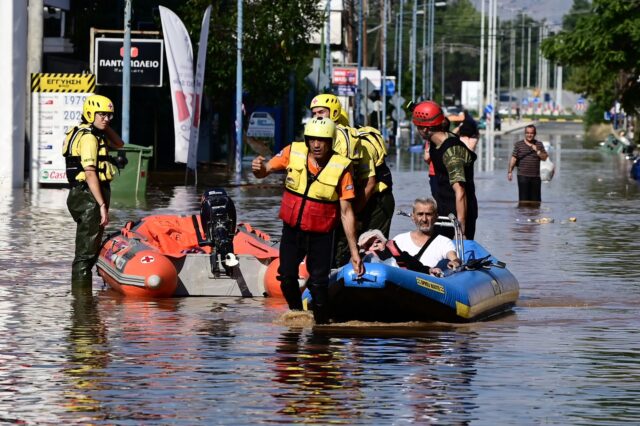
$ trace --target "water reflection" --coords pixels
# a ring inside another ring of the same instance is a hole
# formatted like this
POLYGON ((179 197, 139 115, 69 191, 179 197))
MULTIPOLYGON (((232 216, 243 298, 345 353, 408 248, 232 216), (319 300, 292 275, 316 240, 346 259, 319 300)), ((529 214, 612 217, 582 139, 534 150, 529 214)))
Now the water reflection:
POLYGON ((477 393, 472 384, 477 371, 475 365, 480 356, 474 346, 475 333, 459 333, 455 331, 433 331, 402 327, 385 329, 356 326, 352 328, 335 327, 314 330, 290 329, 280 335, 274 361, 274 380, 285 385, 274 397, 280 406, 278 412, 290 418, 292 423, 339 423, 350 424, 361 421, 391 422, 395 424, 418 423, 463 424, 473 418, 477 393))
POLYGON ((64 408, 68 411, 80 413, 91 416, 97 415, 105 419, 100 402, 96 397, 96 391, 101 388, 101 377, 109 363, 108 333, 105 324, 101 319, 98 307, 98 298, 93 295, 93 290, 90 284, 74 284, 72 288, 71 318, 67 341, 67 355, 68 361, 62 370, 67 377, 68 388, 64 393, 64 408))
POLYGON ((331 345, 331 339, 327 336, 293 329, 282 333, 278 341, 274 362, 275 381, 287 385, 272 396, 281 407, 277 411, 293 418, 293 422, 302 422, 327 423, 331 421, 345 424, 355 416, 350 403, 340 391, 346 385, 347 390, 359 388, 350 377, 346 383, 348 373, 344 370, 346 362, 342 353, 331 345))

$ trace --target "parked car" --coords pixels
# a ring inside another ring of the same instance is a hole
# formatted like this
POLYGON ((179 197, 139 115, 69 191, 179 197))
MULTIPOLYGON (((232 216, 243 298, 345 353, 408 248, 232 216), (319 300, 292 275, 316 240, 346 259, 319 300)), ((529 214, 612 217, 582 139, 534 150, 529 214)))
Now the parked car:
POLYGON ((268 138, 273 138, 275 130, 275 121, 271 115, 267 112, 253 112, 250 118, 247 132, 247 136, 251 137, 268 138))
POLYGON ((445 109, 445 114, 448 115, 457 115, 461 113, 462 112, 462 108, 459 106, 447 106, 443 109, 445 109))

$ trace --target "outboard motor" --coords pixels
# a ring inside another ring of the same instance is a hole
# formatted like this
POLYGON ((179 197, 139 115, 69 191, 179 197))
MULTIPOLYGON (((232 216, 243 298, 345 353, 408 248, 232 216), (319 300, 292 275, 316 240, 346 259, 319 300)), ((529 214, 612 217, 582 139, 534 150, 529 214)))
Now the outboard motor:
POLYGON ((236 226, 236 210, 233 202, 224 189, 218 188, 213 189, 207 190, 202 194, 200 215, 206 239, 202 244, 211 246, 214 249, 211 257, 211 268, 213 275, 218 275, 223 267, 228 275, 231 268, 237 265, 238 262, 234 255, 233 242, 236 226))

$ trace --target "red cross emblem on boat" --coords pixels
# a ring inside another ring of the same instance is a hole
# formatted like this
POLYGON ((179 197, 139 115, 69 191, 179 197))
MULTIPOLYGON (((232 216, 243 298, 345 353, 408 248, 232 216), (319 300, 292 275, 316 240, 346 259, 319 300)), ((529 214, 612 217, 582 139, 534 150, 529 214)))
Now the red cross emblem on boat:
POLYGON ((142 257, 140 261, 141 261, 141 263, 145 264, 154 262, 154 257, 149 255, 145 255, 147 256, 142 257))

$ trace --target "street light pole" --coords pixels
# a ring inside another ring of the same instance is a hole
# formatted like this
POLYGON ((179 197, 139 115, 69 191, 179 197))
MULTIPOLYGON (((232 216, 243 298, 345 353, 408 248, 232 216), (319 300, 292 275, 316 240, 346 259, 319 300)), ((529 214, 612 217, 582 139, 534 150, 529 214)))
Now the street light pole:
MULTIPOLYGON (((418 0, 414 0, 413 4, 412 25, 411 36, 410 49, 411 47, 410 55, 410 59, 412 70, 412 96, 411 100, 414 101, 416 92, 416 74, 417 52, 417 6, 418 0)), ((413 127, 412 132, 413 134, 413 127)))
POLYGON ((434 26, 435 20, 434 16, 435 12, 435 7, 434 0, 429 0, 429 22, 430 20, 429 29, 429 69, 429 99, 433 100, 433 82, 434 60, 434 26))
POLYGON ((237 27, 236 68, 236 115, 235 126, 236 134, 235 169, 236 177, 239 178, 242 170, 242 147, 243 143, 242 136, 243 132, 242 111, 242 88, 243 84, 242 65, 242 51, 243 45, 242 41, 243 37, 243 4, 242 0, 237 0, 237 27))
POLYGON ((481 82, 480 105, 480 111, 477 112, 481 117, 484 109, 486 92, 487 87, 485 83, 484 69, 485 65, 484 63, 485 55, 485 0, 481 0, 481 27, 480 50, 480 72, 479 81, 481 82))
POLYGON ((489 40, 488 44, 489 50, 487 61, 488 65, 488 86, 487 90, 488 96, 487 103, 493 107, 489 113, 486 122, 487 149, 486 150, 486 170, 489 171, 493 170, 494 141, 495 133, 495 110, 496 106, 495 99, 496 73, 496 28, 497 0, 489 0, 489 40))
POLYGON ((509 69, 510 73, 509 78, 509 92, 508 111, 508 115, 510 121, 511 119, 511 115, 512 107, 511 109, 512 97, 515 88, 515 29, 512 25, 510 32, 510 50, 509 69))
POLYGON ((422 92, 422 100, 426 99, 427 90, 426 87, 426 61, 427 57, 426 48, 427 20, 427 1, 425 0, 423 3, 423 18, 422 25, 423 29, 422 34, 422 92))
POLYGON ((444 106, 445 96, 445 46, 444 42, 445 40, 446 39, 442 38, 441 43, 441 99, 440 103, 444 106))
POLYGON ((122 140, 128 143, 130 142, 129 132, 130 120, 130 104, 131 48, 131 0, 125 0, 124 30, 123 56, 122 97, 122 123, 121 136, 122 140))
POLYGON ((519 108, 522 108, 524 97, 524 65, 525 41, 524 43, 525 37, 525 28, 524 23, 525 19, 524 10, 521 10, 522 17, 521 36, 521 52, 520 75, 520 81, 521 93, 519 101, 519 108))
POLYGON ((354 124, 356 127, 360 125, 360 113, 361 91, 362 52, 363 44, 362 38, 363 36, 362 25, 363 27, 362 0, 358 0, 358 39, 357 62, 357 81, 355 103, 355 111, 354 124))
POLYGON ((398 54, 397 83, 397 87, 398 89, 395 108, 396 114, 396 132, 395 136, 396 142, 396 147, 400 146, 401 137, 400 116, 400 99, 402 91, 402 55, 403 25, 403 16, 404 0, 400 0, 399 27, 398 54))
POLYGON ((527 62, 527 82, 526 87, 529 88, 531 87, 530 76, 531 78, 531 25, 530 23, 527 29, 527 62))
POLYGON ((387 22, 386 18, 387 12, 387 0, 382 0, 382 23, 383 27, 382 36, 382 76, 381 90, 382 100, 382 118, 381 123, 378 123, 378 128, 382 131, 383 139, 386 143, 388 133, 386 123, 386 102, 387 98, 386 93, 387 65, 387 22))
POLYGON ((327 17, 327 29, 325 61, 325 71, 328 76, 329 80, 329 87, 331 87, 332 73, 331 43, 331 0, 327 0, 327 5, 326 9, 327 17))
MULTIPOLYGON (((412 80, 412 94, 411 101, 414 102, 416 98, 416 73, 417 51, 417 6, 418 0, 414 0, 413 5, 412 27, 411 42, 411 46, 412 80)), ((410 140, 409 145, 412 145, 414 141, 414 131, 415 131, 413 123, 410 126, 410 140)))

